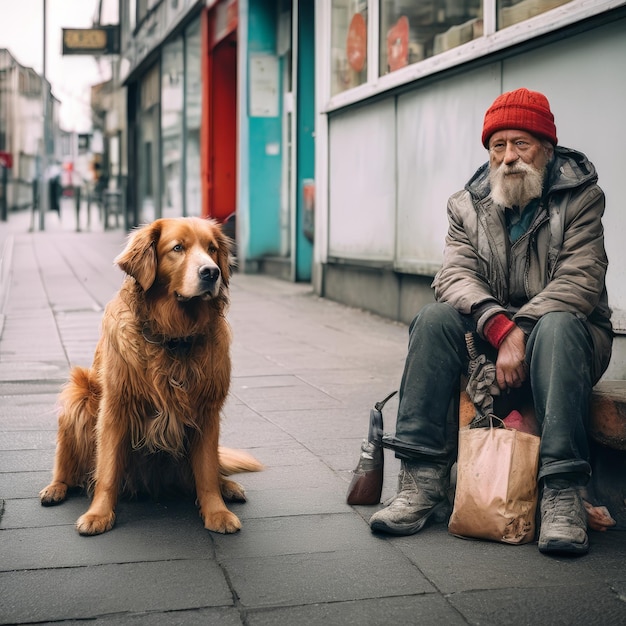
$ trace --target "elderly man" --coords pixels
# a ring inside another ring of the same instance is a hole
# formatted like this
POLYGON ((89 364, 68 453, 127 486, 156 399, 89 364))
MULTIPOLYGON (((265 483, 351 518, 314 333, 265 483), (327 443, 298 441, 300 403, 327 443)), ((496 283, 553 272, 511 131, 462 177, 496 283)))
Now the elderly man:
POLYGON ((541 93, 520 89, 499 96, 485 114, 482 141, 489 152, 489 162, 479 169, 463 190, 453 195, 448 202, 449 225, 442 268, 433 281, 436 303, 424 307, 410 325, 409 347, 401 387, 395 435, 386 435, 385 442, 402 461, 397 494, 390 504, 370 517, 372 531, 403 535, 418 533, 430 519, 439 519, 446 513, 450 470, 456 451, 456 425, 448 420, 450 400, 469 364, 464 333, 474 331, 485 352, 492 352, 498 385, 502 392, 530 388, 541 433, 539 480, 542 487, 539 547, 540 552, 582 554, 588 551, 587 519, 578 488, 590 478, 586 429, 591 390, 609 364, 613 337, 605 283, 607 264, 601 220, 605 202, 594 167, 582 153, 558 146, 556 129, 548 100, 541 93))

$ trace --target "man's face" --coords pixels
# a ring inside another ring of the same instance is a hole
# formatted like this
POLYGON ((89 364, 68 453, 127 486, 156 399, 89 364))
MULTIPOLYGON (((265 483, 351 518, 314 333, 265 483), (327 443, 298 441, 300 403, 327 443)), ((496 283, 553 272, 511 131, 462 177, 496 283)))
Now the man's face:
POLYGON ((541 196, 547 165, 552 155, 552 148, 531 134, 520 130, 503 130, 493 134, 489 141, 491 197, 496 203, 506 207, 516 207, 523 208, 532 200, 541 196))

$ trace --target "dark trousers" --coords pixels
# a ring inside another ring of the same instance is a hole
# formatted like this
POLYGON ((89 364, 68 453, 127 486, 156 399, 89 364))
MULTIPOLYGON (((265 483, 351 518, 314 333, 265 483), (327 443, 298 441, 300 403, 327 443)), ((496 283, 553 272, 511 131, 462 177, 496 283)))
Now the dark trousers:
MULTIPOLYGON (((473 317, 462 315, 449 305, 437 303, 425 306, 411 323, 408 352, 401 384, 395 436, 385 436, 385 445, 395 450, 397 456, 404 459, 453 463, 455 456, 458 425, 454 399, 458 398, 460 377, 467 372, 469 359, 465 341, 465 332, 476 330, 473 317)), ((585 321, 570 313, 556 312, 544 315, 535 326, 527 340, 526 357, 529 374, 528 384, 532 393, 536 416, 541 428, 540 467, 539 478, 564 474, 582 484, 586 483, 591 473, 588 457, 587 427, 590 397, 593 385, 591 367, 593 352, 592 340, 585 321)), ((489 350, 490 345, 484 342, 482 346, 489 350)))

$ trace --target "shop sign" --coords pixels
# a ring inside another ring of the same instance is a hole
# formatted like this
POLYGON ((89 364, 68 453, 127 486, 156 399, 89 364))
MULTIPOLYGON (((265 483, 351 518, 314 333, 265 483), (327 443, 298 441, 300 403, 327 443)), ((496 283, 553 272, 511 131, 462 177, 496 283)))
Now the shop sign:
POLYGON ((120 54, 120 46, 119 25, 109 25, 90 28, 63 28, 62 45, 62 55, 95 55, 116 54, 120 54))

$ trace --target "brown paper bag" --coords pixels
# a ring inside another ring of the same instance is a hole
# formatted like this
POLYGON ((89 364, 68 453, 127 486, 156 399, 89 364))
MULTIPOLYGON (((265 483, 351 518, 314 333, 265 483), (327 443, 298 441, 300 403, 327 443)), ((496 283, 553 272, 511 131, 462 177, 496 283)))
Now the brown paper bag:
POLYGON ((459 431, 459 447, 457 463, 457 483, 453 510, 448 527, 450 533, 461 537, 485 539, 512 544, 521 544, 534 541, 535 517, 538 493, 537 482, 540 437, 508 428, 492 428, 464 428, 459 431))

